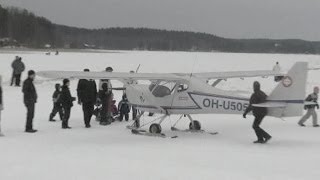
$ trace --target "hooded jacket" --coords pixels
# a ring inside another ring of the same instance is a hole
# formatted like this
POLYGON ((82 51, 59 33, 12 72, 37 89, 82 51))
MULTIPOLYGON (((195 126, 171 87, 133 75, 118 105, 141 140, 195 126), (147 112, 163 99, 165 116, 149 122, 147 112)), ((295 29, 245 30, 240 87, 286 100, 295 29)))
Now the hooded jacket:
POLYGON ((258 104, 266 102, 267 98, 267 96, 264 92, 260 90, 260 83, 256 82, 254 84, 254 92, 251 96, 248 108, 246 109, 245 114, 246 114, 252 111, 254 116, 263 116, 267 115, 267 108, 261 107, 253 107, 252 104, 258 104))
POLYGON ((63 84, 62 89, 59 101, 60 101, 63 107, 65 107, 69 108, 73 106, 73 102, 75 99, 76 98, 72 97, 68 86, 64 85, 63 84))
POLYGON ((20 74, 25 70, 25 66, 24 64, 21 60, 20 58, 15 60, 14 60, 12 64, 13 72, 16 76, 16 74, 20 74))

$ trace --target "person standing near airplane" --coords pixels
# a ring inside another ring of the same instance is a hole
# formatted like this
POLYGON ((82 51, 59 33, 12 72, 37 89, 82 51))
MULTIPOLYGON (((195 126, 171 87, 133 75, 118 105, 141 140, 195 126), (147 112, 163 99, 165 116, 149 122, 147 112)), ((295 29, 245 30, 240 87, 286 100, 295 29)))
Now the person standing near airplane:
POLYGON ((308 97, 304 100, 308 102, 312 102, 316 103, 313 105, 306 105, 305 108, 307 111, 307 113, 302 117, 298 123, 301 126, 305 126, 304 124, 308 118, 309 119, 311 115, 313 119, 313 127, 319 127, 319 126, 317 118, 317 114, 315 108, 319 109, 318 101, 319 87, 314 87, 313 93, 308 95, 308 97))
MULTIPOLYGON (((112 85, 109 79, 101 79, 99 85, 99 98, 101 102, 102 106, 101 115, 100 125, 107 125, 111 124, 112 120, 111 112, 111 108, 112 96, 113 96, 112 91, 112 85)), ((113 72, 113 68, 112 67, 108 67, 104 70, 109 73, 113 72)))
POLYGON ((255 107, 251 105, 256 104, 258 104, 266 102, 267 96, 260 88, 260 83, 257 81, 255 81, 253 85, 254 92, 251 97, 250 100, 248 108, 245 111, 243 115, 244 118, 246 118, 246 115, 250 112, 252 111, 255 118, 254 121, 253 126, 252 126, 255 132, 258 139, 255 141, 253 142, 256 143, 267 143, 272 137, 260 127, 260 125, 263 119, 267 114, 267 108, 263 107, 255 107))
MULTIPOLYGON (((94 80, 90 79, 91 80, 84 79, 80 79, 78 83, 77 90, 78 100, 78 104, 83 106, 82 107, 84 116, 85 127, 88 128, 92 127, 91 126, 90 123, 92 115, 93 115, 94 107, 95 104, 97 99, 97 88, 96 83, 94 80)), ((88 69, 84 69, 84 72, 89 72, 90 70, 88 69)))
POLYGON ((31 70, 28 73, 28 78, 24 81, 22 91, 24 95, 24 103, 27 109, 27 118, 25 132, 30 133, 34 133, 38 131, 34 129, 33 128, 33 121, 35 110, 35 105, 37 101, 38 96, 34 85, 33 82, 35 78, 35 71, 31 70))
MULTIPOLYGON (((273 71, 279 73, 281 72, 281 68, 278 61, 277 63, 276 61, 276 63, 273 68, 273 71)), ((280 80, 284 77, 282 76, 275 76, 274 79, 275 83, 276 82, 282 81, 280 80)))
POLYGON ((73 107, 73 101, 77 100, 76 99, 75 97, 72 97, 69 89, 70 83, 69 79, 64 79, 60 98, 61 103, 63 108, 64 116, 62 123, 62 129, 71 129, 71 127, 69 125, 69 121, 72 105, 73 107))

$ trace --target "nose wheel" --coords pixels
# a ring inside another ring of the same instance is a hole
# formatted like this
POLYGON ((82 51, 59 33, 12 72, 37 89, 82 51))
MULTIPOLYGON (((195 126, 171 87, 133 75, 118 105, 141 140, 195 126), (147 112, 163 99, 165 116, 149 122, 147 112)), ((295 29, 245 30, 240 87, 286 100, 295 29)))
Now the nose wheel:
POLYGON ((152 123, 149 129, 149 132, 155 134, 160 134, 162 130, 161 125, 156 123, 153 124, 152 123))
POLYGON ((201 130, 201 123, 199 121, 195 120, 191 121, 193 122, 190 122, 189 126, 189 130, 201 130))

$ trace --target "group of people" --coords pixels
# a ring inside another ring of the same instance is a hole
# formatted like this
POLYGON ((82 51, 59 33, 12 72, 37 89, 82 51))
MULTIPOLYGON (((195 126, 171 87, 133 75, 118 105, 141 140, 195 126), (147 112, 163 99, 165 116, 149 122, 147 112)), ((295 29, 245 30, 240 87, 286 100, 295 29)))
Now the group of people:
MULTIPOLYGON (((129 119, 129 114, 132 107, 131 107, 125 94, 123 94, 122 99, 119 103, 117 108, 116 104, 116 100, 113 99, 112 86, 110 80, 106 79, 100 81, 98 90, 95 80, 89 79, 80 79, 77 86, 77 94, 78 104, 82 106, 85 127, 90 129, 91 125, 90 123, 94 114, 96 117, 96 119, 100 121, 100 125, 108 125, 117 120, 122 121, 124 117, 127 122, 129 119)), ((59 113, 60 118, 62 121, 62 129, 70 129, 69 121, 71 110, 73 106, 73 102, 76 101, 76 98, 72 96, 69 89, 70 83, 69 79, 64 79, 62 88, 60 84, 55 84, 55 90, 52 96, 53 102, 53 108, 51 113, 49 116, 49 121, 57 121, 53 118, 59 113)), ((114 70, 110 67, 106 67, 106 72, 111 72, 114 70)), ((90 69, 84 69, 84 72, 90 72, 90 69)))

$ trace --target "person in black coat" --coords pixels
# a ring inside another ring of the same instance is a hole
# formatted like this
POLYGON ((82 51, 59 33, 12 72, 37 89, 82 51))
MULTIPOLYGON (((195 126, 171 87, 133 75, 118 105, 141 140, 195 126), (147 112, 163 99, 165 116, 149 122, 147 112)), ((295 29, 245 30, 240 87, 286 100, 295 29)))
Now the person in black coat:
MULTIPOLYGON (((91 127, 90 123, 94 110, 94 106, 96 102, 97 98, 97 88, 96 83, 94 80, 80 79, 78 83, 77 91, 78 99, 78 104, 82 105, 83 112, 84 116, 84 121, 86 129, 91 127)), ((85 69, 84 71, 89 73, 89 69, 85 69)))
POLYGON ((64 113, 64 115, 62 123, 62 129, 71 129, 71 127, 69 125, 69 121, 72 105, 73 107, 73 101, 77 100, 76 99, 76 98, 71 96, 70 89, 69 91, 70 81, 68 79, 64 79, 61 93, 60 99, 64 113))
POLYGON ((253 126, 252 126, 255 132, 258 139, 257 141, 254 141, 254 143, 265 143, 269 141, 272 137, 260 127, 260 125, 263 119, 267 114, 267 108, 263 107, 255 107, 251 105, 254 104, 258 104, 266 102, 267 98, 267 96, 264 92, 260 90, 260 83, 256 81, 255 81, 253 85, 254 91, 250 99, 250 102, 248 107, 245 111, 243 115, 244 118, 246 118, 247 113, 251 112, 252 111, 255 118, 254 121, 253 126))
POLYGON ((55 87, 55 91, 52 96, 53 104, 53 108, 51 113, 49 117, 49 121, 53 121, 53 122, 57 120, 52 119, 57 115, 55 114, 59 113, 60 119, 61 120, 63 120, 63 111, 60 99, 61 93, 61 86, 60 84, 56 84, 55 87))
POLYGON ((28 78, 24 81, 22 91, 24 95, 24 103, 27 109, 27 119, 26 123, 25 132, 32 133, 37 132, 37 130, 33 129, 33 121, 35 109, 35 104, 37 101, 37 93, 34 85, 33 82, 35 78, 35 72, 32 70, 31 69, 28 73, 28 78))

